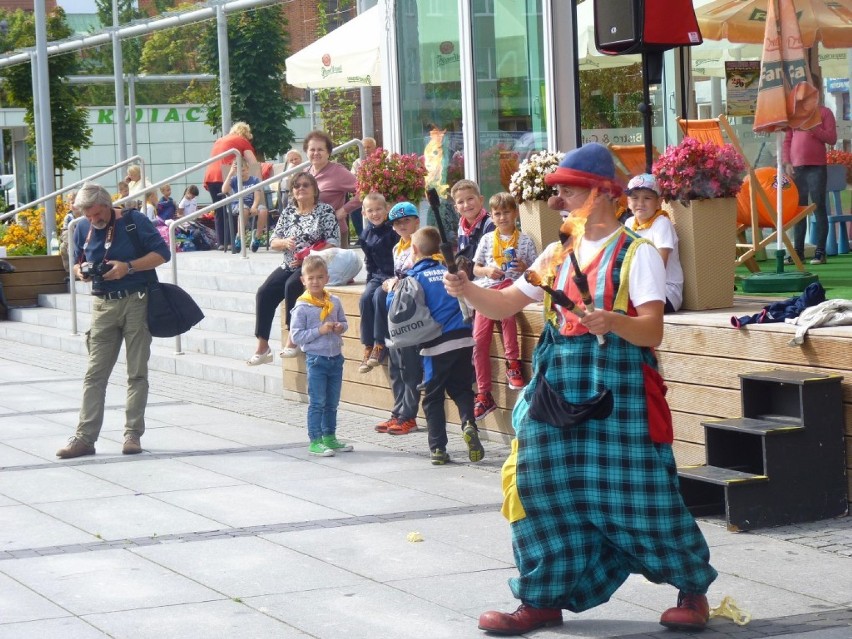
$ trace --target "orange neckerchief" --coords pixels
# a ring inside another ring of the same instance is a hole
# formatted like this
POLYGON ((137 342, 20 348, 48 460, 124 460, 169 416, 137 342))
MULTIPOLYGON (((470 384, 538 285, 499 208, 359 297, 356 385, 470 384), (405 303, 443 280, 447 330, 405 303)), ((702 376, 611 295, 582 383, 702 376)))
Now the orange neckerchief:
POLYGON ((398 256, 411 247, 412 242, 412 238, 409 236, 408 240, 400 239, 398 243, 394 246, 393 250, 395 256, 398 256))
POLYGON ((496 264, 501 267, 506 263, 505 252, 508 248, 513 248, 517 249, 519 237, 519 231, 516 227, 508 240, 503 241, 499 229, 495 229, 492 256, 496 264))
POLYGON ((656 219, 660 216, 669 217, 667 212, 662 209, 658 209, 646 222, 642 222, 634 215, 635 221, 633 229, 634 231, 638 231, 645 230, 651 227, 656 219))
POLYGON ((321 308, 320 317, 320 321, 324 321, 330 314, 333 308, 333 303, 331 297, 331 295, 324 291, 323 299, 316 299, 310 292, 306 291, 296 299, 299 301, 303 301, 307 303, 321 308))

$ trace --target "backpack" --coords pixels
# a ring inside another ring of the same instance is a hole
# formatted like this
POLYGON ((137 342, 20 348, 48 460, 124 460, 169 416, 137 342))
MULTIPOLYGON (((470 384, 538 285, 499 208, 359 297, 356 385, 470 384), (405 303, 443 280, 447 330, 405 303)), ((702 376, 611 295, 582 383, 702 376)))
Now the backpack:
POLYGON ((433 318, 425 300, 425 293, 419 281, 414 277, 405 277, 398 282, 388 311, 389 346, 396 348, 419 345, 433 340, 442 334, 442 326, 433 318))

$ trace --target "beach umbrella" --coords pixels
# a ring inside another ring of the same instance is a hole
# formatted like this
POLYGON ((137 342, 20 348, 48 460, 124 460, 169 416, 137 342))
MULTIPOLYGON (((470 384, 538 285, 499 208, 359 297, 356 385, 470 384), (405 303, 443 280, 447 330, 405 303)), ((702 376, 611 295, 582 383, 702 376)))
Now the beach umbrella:
POLYGON ((808 129, 820 124, 819 103, 819 92, 813 85, 805 58, 802 40, 793 0, 768 0, 765 22, 763 51, 754 126, 756 132, 774 132, 776 136, 777 164, 777 251, 782 255, 781 233, 783 232, 781 179, 783 175, 782 158, 783 137, 787 128, 808 129))
MULTIPOLYGON (((705 38, 715 40, 727 39, 732 42, 743 43, 759 43, 763 40, 769 5, 773 0, 715 0, 696 9, 696 15, 701 32, 705 38)), ((852 47, 852 0, 795 0, 795 9, 803 46, 808 49, 820 41, 826 48, 845 48, 852 47)))

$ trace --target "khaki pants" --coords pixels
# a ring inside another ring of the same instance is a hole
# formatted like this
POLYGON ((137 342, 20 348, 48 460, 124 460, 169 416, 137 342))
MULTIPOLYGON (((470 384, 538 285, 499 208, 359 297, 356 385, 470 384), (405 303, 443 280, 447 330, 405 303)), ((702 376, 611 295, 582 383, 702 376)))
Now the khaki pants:
POLYGON ((110 374, 117 360, 123 338, 126 348, 128 382, 124 436, 132 435, 141 437, 145 430, 144 417, 148 393, 148 364, 152 339, 147 324, 147 294, 134 293, 120 300, 93 299, 91 328, 87 333, 87 347, 89 354, 88 369, 84 378, 83 397, 76 437, 90 444, 94 444, 98 437, 103 423, 106 390, 110 374))

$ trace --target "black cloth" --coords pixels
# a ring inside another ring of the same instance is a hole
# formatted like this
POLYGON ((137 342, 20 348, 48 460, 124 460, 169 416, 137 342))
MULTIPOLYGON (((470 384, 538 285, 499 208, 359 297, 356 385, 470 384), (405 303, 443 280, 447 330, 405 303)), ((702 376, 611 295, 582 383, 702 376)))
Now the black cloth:
POLYGON ((462 424, 474 420, 473 406, 474 402, 474 394, 471 381, 474 374, 472 359, 473 347, 469 346, 431 356, 432 372, 425 389, 422 404, 427 423, 429 448, 431 452, 437 449, 446 450, 448 440, 446 428, 445 393, 456 404, 462 424))
POLYGON ((274 314, 281 302, 285 300, 285 322, 289 328, 291 312, 298 298, 305 290, 300 278, 301 274, 301 266, 294 269, 286 269, 278 267, 273 271, 259 288, 256 295, 256 321, 255 336, 269 341, 274 314))
POLYGON ((389 279, 395 275, 393 248, 400 240, 398 235, 393 229, 390 222, 386 221, 377 227, 369 223, 359 237, 364 257, 368 280, 374 278, 389 279))
POLYGON ((731 322, 734 327, 739 328, 748 324, 775 323, 798 317, 802 311, 809 307, 818 305, 826 300, 826 293, 824 288, 818 281, 810 284, 800 296, 796 296, 767 305, 758 313, 750 316, 732 317, 731 322))

